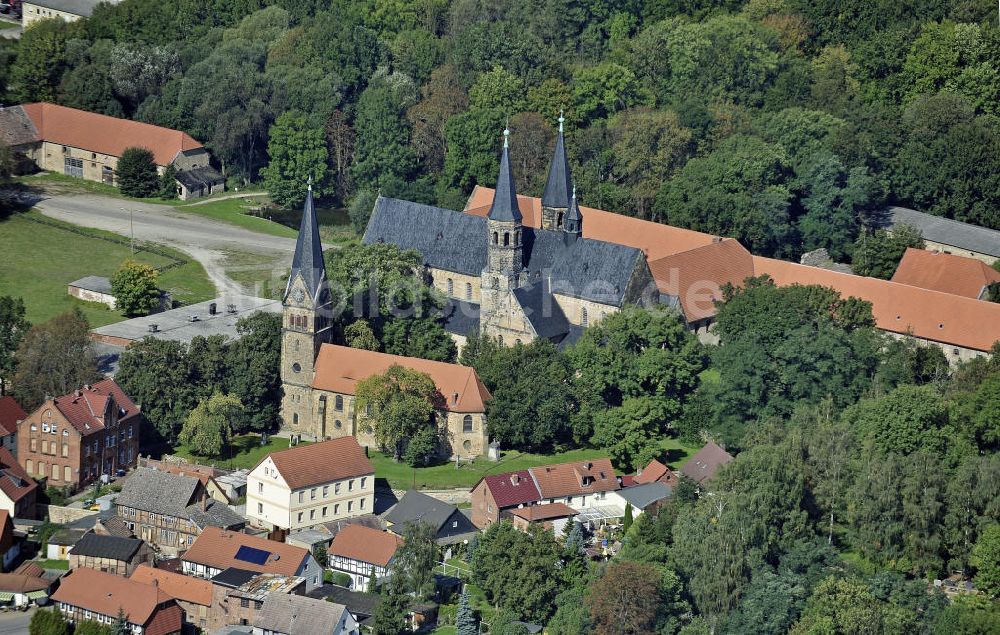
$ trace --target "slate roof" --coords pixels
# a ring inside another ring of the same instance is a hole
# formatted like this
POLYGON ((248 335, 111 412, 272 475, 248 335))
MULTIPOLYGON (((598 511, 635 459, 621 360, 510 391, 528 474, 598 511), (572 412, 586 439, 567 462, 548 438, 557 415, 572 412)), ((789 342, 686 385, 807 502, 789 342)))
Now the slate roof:
POLYGON ((257 572, 235 567, 230 567, 219 571, 221 572, 210 579, 212 583, 231 588, 238 588, 261 574, 257 572))
POLYGON ((390 510, 383 515, 384 520, 393 525, 394 533, 399 533, 406 524, 412 522, 423 522, 432 526, 440 540, 477 531, 477 529, 466 516, 459 511, 457 507, 434 498, 416 490, 409 490, 404 495, 390 510), (457 527, 452 525, 457 522, 457 527))
MULTIPOLYGON (((377 201, 363 239, 366 244, 391 243, 403 249, 414 249, 421 253, 427 266, 472 276, 479 276, 487 264, 488 236, 486 220, 482 217, 400 200, 380 197, 377 201)), ((550 279, 553 292, 611 305, 621 305, 627 285, 642 254, 637 248, 590 239, 579 239, 567 245, 562 232, 525 227, 522 234, 524 266, 530 284, 550 279)))
POLYGON ((83 17, 90 17, 97 5, 108 0, 30 0, 30 3, 41 7, 60 11, 83 17))
POLYGON ((334 585, 323 585, 307 593, 308 597, 319 599, 327 599, 334 603, 345 605, 349 611, 359 619, 373 615, 379 599, 379 595, 355 591, 334 585))
POLYGON ((63 546, 71 546, 76 544, 89 530, 75 529, 60 529, 49 538, 48 543, 63 546))
POLYGON ((618 495, 630 503, 636 509, 643 510, 650 505, 671 495, 671 489, 665 483, 653 482, 641 484, 618 491, 618 495))
POLYGON ((107 277, 91 275, 79 279, 69 283, 69 286, 104 294, 112 294, 112 289, 110 281, 107 277))
POLYGON ((5 448, 0 447, 0 489, 12 502, 16 502, 37 489, 38 484, 18 462, 11 452, 5 448))
POLYGON ((0 434, 8 435, 17 433, 17 423, 27 418, 27 414, 21 407, 13 397, 8 395, 0 398, 0 434))
POLYGON ((314 302, 318 303, 321 290, 326 288, 326 272, 314 203, 311 183, 308 188, 288 282, 285 297, 289 292, 297 274, 301 275, 306 287, 307 292, 314 302))
POLYGON ((123 489, 115 501, 116 505, 134 508, 150 512, 179 517, 186 517, 186 510, 191 503, 200 485, 198 478, 172 474, 149 468, 137 468, 126 480, 123 489))
POLYGON ((100 558, 106 558, 121 561, 130 561, 142 546, 143 541, 135 538, 126 538, 111 536, 99 535, 90 530, 79 539, 70 551, 70 555, 85 556, 100 558))
POLYGON ((550 164, 546 183, 541 200, 542 206, 556 208, 565 208, 569 207, 572 189, 573 189, 570 170, 565 149, 564 136, 560 123, 560 129, 557 136, 555 148, 550 164))
POLYGON ((200 528, 210 527, 231 528, 238 529, 244 527, 246 523, 246 519, 222 502, 208 497, 204 510, 198 502, 186 507, 186 515, 200 528))
POLYGON ((494 198, 487 216, 490 220, 519 223, 522 219, 518 203, 512 168, 510 164, 508 141, 509 131, 504 130, 504 140, 497 182, 494 198))
POLYGON ((0 107, 0 142, 9 147, 34 143, 41 140, 39 133, 31 119, 21 106, 0 107))
POLYGON ((344 605, 303 596, 280 593, 272 593, 265 598, 263 605, 257 612, 253 623, 255 631, 260 628, 267 632, 284 633, 288 635, 313 635, 336 632, 337 625, 341 622, 348 610, 344 605))
POLYGON ((193 189, 212 186, 224 180, 224 176, 211 166, 202 166, 177 172, 175 176, 176 180, 189 189, 193 189))
POLYGON ((444 328, 449 333, 461 336, 478 335, 480 326, 480 305, 470 302, 453 299, 449 299, 442 311, 441 321, 444 328))
POLYGON ((560 340, 568 334, 571 326, 561 308, 552 297, 545 281, 514 289, 513 294, 515 298, 538 337, 547 339, 560 340))
POLYGON ((920 230, 923 237, 927 240, 959 248, 1000 258, 1000 231, 985 228, 901 207, 891 207, 889 210, 891 218, 891 225, 904 224, 910 225, 920 230))
POLYGON ((731 455, 714 442, 709 442, 685 463, 681 470, 683 474, 701 484, 708 482, 714 477, 720 467, 727 464, 734 459, 731 455))

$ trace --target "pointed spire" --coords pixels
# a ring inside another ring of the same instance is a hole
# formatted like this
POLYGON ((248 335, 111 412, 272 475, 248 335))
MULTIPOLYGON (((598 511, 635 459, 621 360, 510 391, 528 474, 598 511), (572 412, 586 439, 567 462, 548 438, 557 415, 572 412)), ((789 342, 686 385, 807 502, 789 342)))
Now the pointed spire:
POLYGON ((522 217, 518 204, 514 179, 509 157, 509 129, 504 128, 504 141, 498 178, 493 201, 487 217, 491 220, 514 222, 521 222, 522 217))
POLYGON ((307 192, 300 227, 293 258, 286 296, 297 273, 301 275, 311 298, 316 298, 320 288, 325 282, 325 265, 314 204, 312 186, 312 179, 310 175, 307 185, 307 192))
POLYGON ((572 184, 571 174, 565 149, 564 134, 564 116, 560 110, 559 127, 555 149, 550 165, 546 184, 543 193, 541 201, 543 207, 565 209, 569 207, 572 184))
POLYGON ((564 219, 564 224, 563 228, 566 233, 578 236, 582 235, 582 227, 583 219, 579 207, 576 195, 576 188, 574 184, 572 191, 572 196, 568 210, 564 219))

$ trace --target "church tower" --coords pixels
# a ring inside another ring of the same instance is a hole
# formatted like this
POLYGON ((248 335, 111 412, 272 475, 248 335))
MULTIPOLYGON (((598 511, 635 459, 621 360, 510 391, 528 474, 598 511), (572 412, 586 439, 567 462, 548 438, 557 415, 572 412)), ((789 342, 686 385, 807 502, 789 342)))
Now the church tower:
POLYGON ((542 213, 541 224, 542 229, 556 231, 563 227, 565 216, 569 210, 572 186, 570 170, 565 149, 564 134, 564 118, 561 111, 559 119, 559 126, 555 149, 550 165, 547 180, 541 200, 542 213))
POLYGON ((332 327, 332 299, 327 279, 310 179, 300 227, 287 286, 283 299, 283 318, 280 375, 283 389, 281 416, 284 428, 294 433, 321 434, 314 427, 311 392, 315 363, 320 346, 331 341, 332 327))
POLYGON ((576 195, 575 185, 572 189, 571 201, 567 212, 565 216, 562 229, 564 244, 568 246, 570 245, 582 236, 583 226, 583 218, 580 211, 576 195))
POLYGON ((494 336, 510 326, 505 324, 512 312, 513 290, 526 283, 523 266, 522 217, 518 204, 515 184, 509 157, 509 130, 505 129, 503 147, 498 178, 493 201, 487 216, 487 264, 481 275, 481 285, 482 297, 480 315, 481 332, 494 336))

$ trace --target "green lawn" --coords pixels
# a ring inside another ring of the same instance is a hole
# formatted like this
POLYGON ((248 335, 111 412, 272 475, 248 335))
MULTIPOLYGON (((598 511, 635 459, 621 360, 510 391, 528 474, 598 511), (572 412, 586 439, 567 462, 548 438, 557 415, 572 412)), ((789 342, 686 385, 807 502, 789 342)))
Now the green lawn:
POLYGON ((288 273, 288 263, 287 258, 276 259, 272 257, 242 252, 227 252, 222 264, 228 277, 243 286, 246 292, 255 296, 279 299, 285 287, 288 273))
MULTIPOLYGON (((3 247, 3 263, 0 267, 0 295, 20 296, 24 299, 28 319, 33 323, 40 323, 75 306, 80 306, 93 328, 126 319, 116 311, 100 304, 79 301, 67 295, 67 283, 88 275, 111 276, 123 260, 131 256, 128 241, 112 233, 83 228, 49 219, 35 212, 25 212, 0 219, 0 243, 3 247)), ((156 267, 164 267, 176 262, 184 263, 162 272, 159 283, 161 288, 171 292, 175 300, 184 303, 203 301, 214 296, 215 290, 200 264, 190 260, 181 253, 159 245, 149 246, 164 254, 147 252, 140 246, 134 258, 156 267)))
MULTIPOLYGON (((158 197, 142 198, 136 198, 123 195, 119 188, 99 182, 92 181, 53 172, 45 172, 38 174, 16 177, 11 180, 30 186, 42 187, 60 193, 89 193, 116 198, 124 200, 176 206, 188 205, 191 201, 183 201, 179 199, 163 199, 158 197)), ((233 193, 229 191, 201 198, 195 200, 208 200, 233 193)), ((249 193, 261 190, 250 190, 249 193)))
POLYGON ((289 448, 289 440, 285 438, 270 437, 267 444, 262 446, 260 442, 260 434, 247 434, 235 437, 232 442, 231 452, 227 449, 218 457, 204 457, 193 454, 188 447, 181 445, 175 446, 172 453, 177 456, 188 459, 193 462, 214 464, 220 467, 235 469, 245 468, 250 469, 254 467, 269 453, 289 448))
MULTIPOLYGON (((393 489, 443 489, 465 487, 471 488, 485 475, 520 470, 543 465, 599 458, 608 454, 600 449, 584 448, 551 454, 532 454, 513 451, 505 453, 499 462, 493 462, 481 457, 472 462, 463 462, 456 468, 455 462, 423 468, 413 468, 402 462, 395 462, 389 457, 377 452, 371 452, 370 457, 375 467, 377 477, 385 478, 393 489)), ((661 444, 664 450, 665 458, 673 468, 679 468, 698 448, 691 447, 674 438, 665 438, 661 444)))
POLYGON ((240 197, 199 204, 187 203, 177 207, 178 211, 206 217, 230 224, 239 226, 249 230, 274 236, 294 238, 297 234, 297 230, 264 217, 253 216, 247 213, 252 208, 259 206, 266 201, 266 197, 240 197))
POLYGON ((68 560, 48 559, 36 561, 38 565, 46 569, 68 570, 68 560))

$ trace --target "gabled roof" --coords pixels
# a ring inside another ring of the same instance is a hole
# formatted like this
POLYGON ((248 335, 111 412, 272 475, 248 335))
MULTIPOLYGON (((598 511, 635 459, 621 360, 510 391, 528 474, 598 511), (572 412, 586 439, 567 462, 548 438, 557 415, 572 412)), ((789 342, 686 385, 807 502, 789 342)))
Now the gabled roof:
POLYGON ((90 17, 97 5, 108 0, 30 0, 30 3, 45 8, 52 9, 71 14, 83 17, 90 17))
POLYGON ((569 208, 573 189, 571 174, 565 149, 564 135, 562 128, 562 121, 558 132, 554 152, 550 164, 546 184, 541 199, 541 204, 546 207, 557 208, 569 208))
POLYGON ((323 302, 319 299, 321 292, 327 288, 326 271, 313 196, 311 182, 308 188, 288 282, 285 297, 289 294, 297 274, 301 276, 306 288, 306 293, 317 306, 323 302))
POLYGON ((309 552, 302 548, 246 534, 214 527, 206 527, 180 559, 184 561, 200 564, 216 569, 222 570, 233 568, 262 573, 273 573, 290 576, 296 575, 302 565, 310 556, 309 552), (256 562, 262 559, 262 564, 256 562))
POLYGON ((164 592, 175 599, 205 606, 212 606, 212 583, 208 580, 152 567, 146 564, 142 564, 133 571, 130 579, 136 582, 157 587, 164 592))
POLYGON ((486 403, 491 399, 491 395, 473 368, 456 364, 383 353, 330 344, 323 344, 318 355, 312 387, 320 390, 353 395, 358 382, 371 376, 383 373, 393 365, 397 365, 428 374, 434 382, 440 394, 440 402, 434 405, 440 409, 461 413, 480 413, 485 411, 486 403))
POLYGON ((149 468, 137 468, 126 480, 123 489, 115 501, 116 505, 138 509, 150 512, 178 517, 186 517, 186 508, 191 505, 200 486, 200 482, 197 478, 173 474, 149 468))
POLYGON ((0 592, 26 594, 35 591, 43 591, 49 589, 52 584, 52 581, 40 576, 35 576, 18 573, 0 573, 0 592))
POLYGON ((0 107, 0 143, 8 147, 12 147, 39 142, 41 139, 38 131, 28 115, 21 106, 0 107))
POLYGON ((683 474, 701 484, 711 480, 716 474, 719 468, 734 460, 731 455, 714 442, 709 442, 685 463, 681 470, 683 474))
POLYGON ((1000 272, 977 259, 958 256, 936 251, 908 248, 904 254, 891 281, 898 283, 976 299, 982 298, 988 285, 1000 282, 1000 272))
POLYGON ((486 476, 472 488, 475 490, 481 482, 490 492, 497 507, 501 509, 527 503, 535 502, 541 499, 538 487, 527 470, 518 471, 486 476))
POLYGON ((926 240, 1000 258, 1000 231, 990 229, 900 207, 889 207, 891 225, 907 224, 917 228, 926 240))
POLYGON ((656 502, 664 499, 670 496, 672 492, 671 488, 662 482, 653 482, 641 484, 620 490, 618 494, 635 508, 639 510, 644 510, 650 505, 656 502))
POLYGON ((12 502, 16 502, 37 489, 38 484, 19 463, 15 457, 5 448, 0 447, 0 489, 12 502))
POLYGON ((666 466, 655 459, 653 459, 639 474, 634 477, 634 482, 630 484, 626 484, 623 476, 623 487, 627 487, 631 485, 635 485, 654 482, 659 482, 664 484, 671 488, 675 487, 679 480, 675 473, 666 466))
POLYGON ((104 558, 127 562, 133 558, 143 544, 142 540, 135 538, 127 538, 96 534, 92 531, 88 531, 76 543, 70 551, 70 555, 104 558))
POLYGON ((0 509, 0 554, 5 554, 14 544, 13 524, 10 515, 6 509, 0 509))
POLYGON ((8 395, 0 398, 0 434, 5 435, 17 434, 17 423, 28 416, 13 397, 8 395))
POLYGON ((557 502, 548 504, 532 505, 512 510, 511 514, 530 522, 540 522, 546 520, 575 516, 579 513, 564 503, 557 502))
POLYGON ((289 487, 293 490, 327 483, 348 478, 374 474, 374 468, 354 436, 347 436, 311 444, 303 444, 284 450, 273 452, 260 462, 270 458, 289 487))
POLYGON ((88 568, 77 568, 61 578, 59 589, 53 594, 52 599, 57 602, 61 602, 109 616, 116 616, 121 609, 127 614, 129 623, 140 625, 146 625, 154 618, 158 608, 166 604, 165 609, 176 608, 176 625, 172 617, 168 625, 160 624, 154 633, 168 633, 179 632, 181 628, 181 612, 172 598, 161 589, 126 578, 88 568), (175 627, 170 631, 169 626, 175 627))
POLYGON ((190 190, 196 188, 209 187, 225 180, 225 177, 210 165, 206 165, 177 172, 175 177, 177 181, 190 190))
POLYGON ((528 470, 537 486, 542 499, 565 497, 621 489, 609 458, 599 458, 531 468, 528 470))
POLYGON ((722 300, 721 288, 726 284, 741 285, 746 278, 754 275, 754 265, 752 255, 735 238, 716 239, 712 243, 654 260, 648 265, 661 293, 678 299, 686 320, 692 322, 716 315, 715 301, 722 300))
POLYGON ((343 557, 384 567, 388 566, 402 540, 393 534, 356 524, 345 526, 331 542, 329 549, 329 555, 343 557))
POLYGON ((139 409, 117 384, 111 379, 103 379, 91 385, 86 385, 81 389, 52 400, 52 405, 57 408, 77 431, 85 435, 104 429, 104 419, 109 406, 118 408, 120 422, 139 414, 139 409))
POLYGON ((458 512, 458 508, 454 506, 415 490, 408 490, 391 509, 383 515, 385 521, 394 525, 403 525, 413 522, 420 522, 428 524, 437 532, 452 515, 458 512))
POLYGON ((271 593, 266 597, 261 608, 257 610, 253 624, 255 632, 259 629, 269 633, 284 633, 288 635, 309 635, 325 633, 334 633, 347 613, 345 605, 293 594, 271 593))
POLYGON ((508 142, 509 130, 504 130, 504 140, 496 189, 494 193, 494 197, 487 215, 490 220, 509 222, 520 222, 522 218, 518 203, 512 168, 510 163, 508 142))
POLYGON ((144 147, 152 151, 156 164, 162 166, 170 164, 181 151, 200 149, 204 146, 183 132, 136 121, 117 118, 49 103, 26 103, 22 107, 36 128, 42 140, 61 145, 74 147, 93 152, 119 157, 130 147, 144 147))

